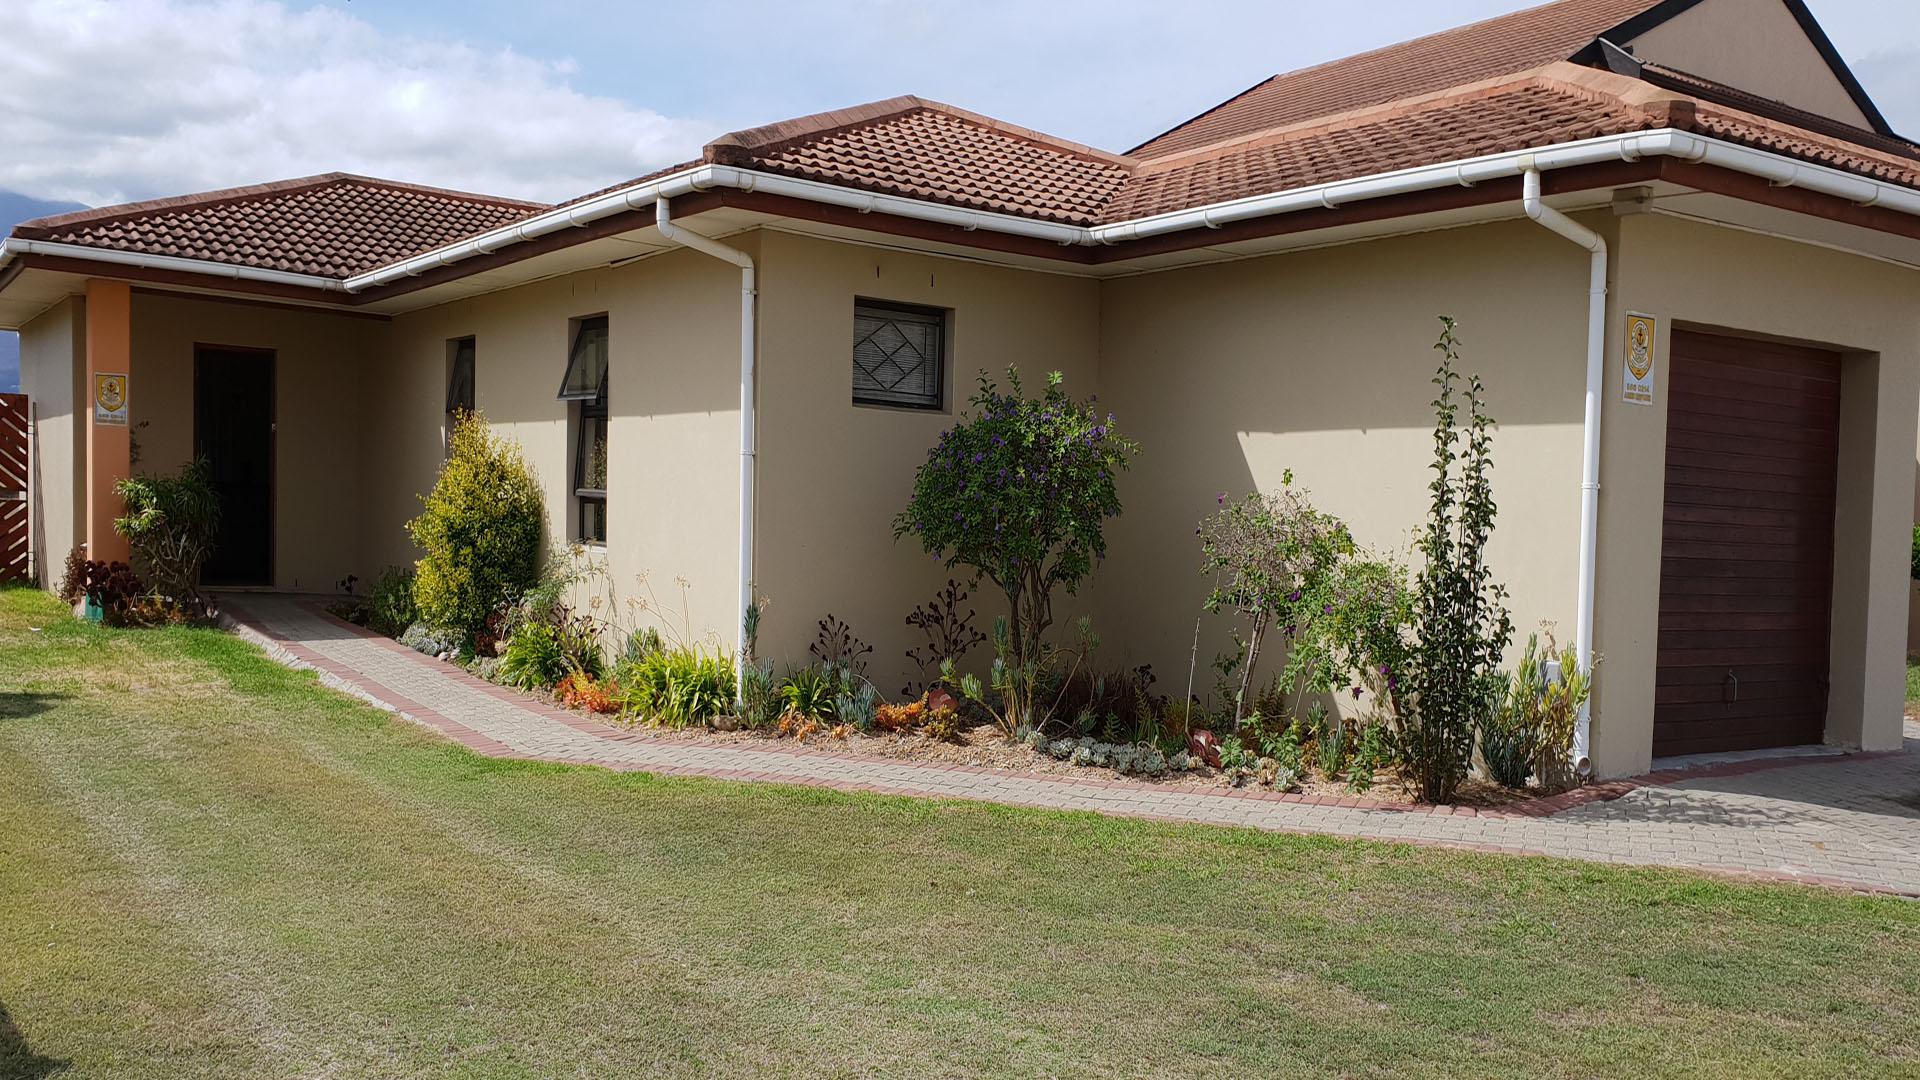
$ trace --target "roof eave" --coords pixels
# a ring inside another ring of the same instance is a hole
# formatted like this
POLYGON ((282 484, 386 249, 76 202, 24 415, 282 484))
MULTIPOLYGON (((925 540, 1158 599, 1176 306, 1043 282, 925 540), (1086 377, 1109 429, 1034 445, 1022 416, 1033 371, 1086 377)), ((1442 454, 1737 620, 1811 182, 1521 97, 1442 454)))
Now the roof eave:
POLYGON ((817 204, 843 212, 941 225, 963 233, 987 232, 1071 248, 1104 249, 1100 262, 1111 261, 1138 241, 1305 211, 1331 209, 1374 200, 1507 180, 1533 169, 1552 171, 1664 157, 1758 177, 1774 188, 1798 188, 1864 207, 1920 218, 1920 190, 1670 127, 1662 128, 1492 154, 1334 181, 1095 226, 1070 225, 878 193, 724 165, 702 165, 557 210, 343 280, 209 262, 11 238, 0 249, 0 270, 20 255, 33 254, 194 274, 263 286, 295 287, 346 305, 364 302, 386 285, 483 256, 494 255, 540 237, 651 206, 656 200, 712 191, 762 194, 817 204))

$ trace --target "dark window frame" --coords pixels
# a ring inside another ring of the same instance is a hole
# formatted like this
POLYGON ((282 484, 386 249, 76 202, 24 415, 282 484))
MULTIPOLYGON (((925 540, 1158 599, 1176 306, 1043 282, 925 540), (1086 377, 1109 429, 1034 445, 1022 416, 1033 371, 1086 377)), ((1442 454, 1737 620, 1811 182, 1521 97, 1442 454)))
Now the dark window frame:
POLYGON ((445 411, 451 431, 453 417, 459 412, 471 413, 475 410, 476 394, 476 368, 477 344, 473 336, 450 340, 451 355, 449 362, 445 411))
POLYGON ((570 339, 567 363, 557 396, 562 401, 590 401, 596 398, 604 400, 607 377, 610 366, 610 333, 608 317, 604 314, 575 319, 570 339), (583 349, 590 343, 590 336, 596 332, 600 340, 601 366, 597 383, 572 389, 576 372, 587 355, 583 349))
POLYGON ((856 296, 854 303, 854 335, 850 355, 851 377, 855 380, 851 397, 855 406, 899 409, 924 412, 945 412, 948 407, 948 374, 952 313, 950 309, 856 296), (861 317, 926 327, 932 330, 934 341, 927 362, 931 364, 934 382, 931 401, 919 394, 899 393, 889 396, 890 391, 861 388, 857 381, 862 369, 857 353, 860 344, 876 333, 877 329, 862 334, 861 317))
POLYGON ((605 476, 609 420, 607 398, 611 362, 609 320, 605 314, 575 319, 571 332, 567 366, 557 398, 568 403, 573 434, 573 457, 570 473, 574 510, 574 539, 589 544, 606 544, 608 499, 605 476), (569 392, 578 366, 582 361, 589 334, 599 334, 603 356, 599 377, 590 394, 582 388, 569 392), (600 476, 590 479, 592 450, 597 441, 600 451, 600 476), (598 479, 598 486, 592 486, 591 479, 598 479))

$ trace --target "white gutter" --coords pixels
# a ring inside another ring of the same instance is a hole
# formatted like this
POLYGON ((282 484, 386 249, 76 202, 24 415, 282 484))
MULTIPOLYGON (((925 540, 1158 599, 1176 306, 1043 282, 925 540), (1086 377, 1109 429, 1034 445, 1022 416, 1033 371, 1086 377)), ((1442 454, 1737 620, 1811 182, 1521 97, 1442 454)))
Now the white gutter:
MULTIPOLYGON (((1580 486, 1580 520, 1575 647, 1580 672, 1592 673, 1593 610, 1595 594, 1601 405, 1604 374, 1604 347, 1607 303, 1608 249, 1604 238, 1541 201, 1541 172, 1530 166, 1523 174, 1523 209, 1530 219, 1588 250, 1590 257, 1586 345, 1582 467, 1580 486)), ((1583 704, 1576 719, 1571 762, 1577 776, 1590 772, 1590 704, 1583 704)))
POLYGON ((756 334, 755 325, 756 270, 753 258, 744 252, 672 223, 669 197, 656 194, 654 201, 656 225, 663 239, 735 265, 740 271, 741 285, 739 335, 740 430, 738 568, 736 616, 736 704, 740 701, 745 666, 750 660, 745 619, 747 608, 752 601, 755 531, 756 428, 755 395, 756 334))
POLYGON ((878 213, 956 226, 971 231, 979 230, 1053 241, 1063 245, 1088 244, 1085 227, 1039 221, 1008 214, 970 210, 896 196, 862 192, 830 184, 769 174, 723 165, 700 165, 539 215, 345 280, 346 290, 353 292, 396 281, 556 232, 629 211, 642 210, 655 201, 718 188, 785 196, 867 213, 878 213))
POLYGON ((21 255, 57 257, 242 280, 263 282, 337 292, 346 290, 341 279, 172 256, 150 254, 80 245, 10 237, 0 244, 0 269, 21 255))

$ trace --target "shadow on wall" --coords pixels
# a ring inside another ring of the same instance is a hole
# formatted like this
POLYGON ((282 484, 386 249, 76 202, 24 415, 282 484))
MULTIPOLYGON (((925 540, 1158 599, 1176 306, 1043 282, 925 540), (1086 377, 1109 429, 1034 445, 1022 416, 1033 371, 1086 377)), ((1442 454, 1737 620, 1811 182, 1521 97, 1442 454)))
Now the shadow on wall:
POLYGON ((40 1080, 66 1071, 69 1061, 46 1057, 33 1053, 4 1003, 0 1001, 0 1076, 15 1080, 40 1080))
MULTIPOLYGON (((1121 480, 1124 515, 1110 530, 1111 556, 1095 587, 1103 620, 1133 654, 1108 656, 1108 662, 1153 662, 1163 681, 1184 684, 1207 583, 1201 576, 1196 523, 1250 490, 1274 490, 1289 469, 1317 507, 1346 521, 1362 545, 1412 564, 1412 542, 1426 514, 1433 448, 1432 374, 1439 323, 1429 314, 1403 305, 1382 315, 1365 345, 1355 345, 1338 319, 1305 317, 1286 332, 1266 319, 1234 314, 1232 296, 1193 295, 1169 321, 1183 327, 1213 323, 1227 328, 1207 343, 1205 365, 1182 362, 1178 330, 1102 372, 1102 401, 1112 401, 1124 427, 1143 447, 1137 467, 1121 480)), ((1516 588, 1512 604, 1519 641, 1545 616, 1571 620, 1583 375, 1574 341, 1564 370, 1542 370, 1534 324, 1504 322, 1463 303, 1463 369, 1487 380, 1488 413, 1495 418, 1494 487, 1501 513, 1490 552, 1496 575, 1516 588)), ((1228 615, 1201 617, 1195 690, 1212 685, 1208 660, 1230 646, 1228 615)))

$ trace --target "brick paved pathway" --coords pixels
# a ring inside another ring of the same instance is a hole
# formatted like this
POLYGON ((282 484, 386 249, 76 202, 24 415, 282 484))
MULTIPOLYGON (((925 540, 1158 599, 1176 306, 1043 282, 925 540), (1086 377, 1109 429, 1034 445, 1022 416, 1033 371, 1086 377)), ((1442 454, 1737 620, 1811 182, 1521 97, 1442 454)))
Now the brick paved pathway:
POLYGON ((1909 721, 1905 752, 1724 765, 1686 773, 1666 773, 1498 813, 1412 812, 1334 800, 1036 776, 955 765, 927 765, 806 748, 714 746, 656 739, 546 706, 324 615, 311 600, 254 593, 227 599, 238 630, 286 663, 318 669, 326 682, 442 732, 481 753, 666 773, 781 782, 920 796, 977 799, 1020 805, 1577 858, 1608 862, 1669 865, 1920 896, 1920 728, 1909 721))

